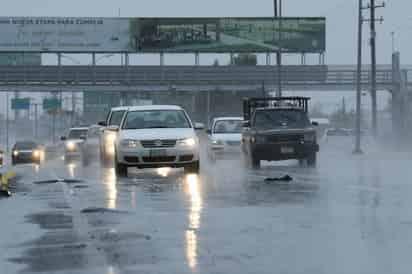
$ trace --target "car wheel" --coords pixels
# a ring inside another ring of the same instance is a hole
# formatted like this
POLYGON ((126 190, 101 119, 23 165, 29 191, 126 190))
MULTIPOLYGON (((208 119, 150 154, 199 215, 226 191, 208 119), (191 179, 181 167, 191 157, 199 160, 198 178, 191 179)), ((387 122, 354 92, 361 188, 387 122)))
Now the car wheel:
POLYGON ((191 173, 199 174, 200 170, 200 163, 201 162, 197 161, 196 162, 189 164, 184 167, 184 171, 186 174, 191 173))
POLYGON ((117 155, 115 157, 115 172, 117 176, 122 177, 127 177, 128 173, 128 169, 127 165, 122 164, 118 162, 117 155))
POLYGON ((308 166, 312 167, 316 166, 317 160, 317 154, 314 152, 312 153, 308 156, 307 161, 308 166))

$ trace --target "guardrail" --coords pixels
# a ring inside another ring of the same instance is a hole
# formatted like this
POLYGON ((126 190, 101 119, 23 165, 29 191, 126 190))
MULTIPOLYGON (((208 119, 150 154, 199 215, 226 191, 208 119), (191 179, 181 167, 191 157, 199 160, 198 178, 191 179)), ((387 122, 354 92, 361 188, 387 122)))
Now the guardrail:
MULTIPOLYGON (((263 85, 275 85, 279 79, 277 68, 273 66, 156 66, 27 66, 0 66, 0 86, 56 86, 63 87, 86 86, 125 86, 148 85, 263 85)), ((282 70, 282 83, 286 86, 308 86, 312 85, 339 86, 354 86, 356 82, 356 70, 346 66, 284 66, 282 70)), ((380 66, 377 70, 377 88, 389 88, 392 84, 392 72, 390 68, 380 66)), ((361 76, 362 85, 366 86, 370 84, 371 74, 369 70, 363 70, 361 76)))

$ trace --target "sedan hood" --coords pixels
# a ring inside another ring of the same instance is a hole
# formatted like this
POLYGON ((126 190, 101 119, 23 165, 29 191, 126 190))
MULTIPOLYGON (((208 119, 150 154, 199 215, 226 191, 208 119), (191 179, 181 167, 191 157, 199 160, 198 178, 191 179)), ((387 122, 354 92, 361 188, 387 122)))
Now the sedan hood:
POLYGON ((172 140, 191 138, 196 136, 195 131, 191 128, 178 129, 174 128, 161 128, 159 129, 148 129, 126 130, 120 130, 119 136, 121 140, 127 139, 140 140, 165 140, 174 139, 172 140))
POLYGON ((241 141, 241 134, 213 134, 212 138, 213 140, 230 141, 241 141))

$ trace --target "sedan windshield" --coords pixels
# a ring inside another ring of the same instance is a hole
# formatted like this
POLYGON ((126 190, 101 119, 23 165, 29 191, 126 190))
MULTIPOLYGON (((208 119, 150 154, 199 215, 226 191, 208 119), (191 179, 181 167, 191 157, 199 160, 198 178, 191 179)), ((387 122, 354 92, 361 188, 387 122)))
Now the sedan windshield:
POLYGON ((216 122, 214 126, 213 133, 218 134, 230 134, 241 133, 243 126, 242 121, 240 120, 220 120, 216 122))
POLYGON ((261 129, 269 129, 286 128, 284 127, 291 128, 297 128, 309 126, 310 122, 305 112, 298 110, 287 110, 281 109, 283 110, 265 110, 257 111, 255 115, 255 122, 254 124, 256 128, 261 129))
POLYGON ((124 123, 123 124, 123 129, 138 129, 161 128, 190 128, 191 126, 187 117, 183 110, 148 110, 146 111, 134 111, 128 112, 124 123))
POLYGON ((15 149, 26 150, 31 150, 36 148, 37 146, 37 144, 33 142, 18 142, 17 144, 16 142, 15 149))
POLYGON ((70 130, 68 137, 68 139, 81 139, 79 138, 83 137, 87 136, 88 129, 72 129, 74 130, 70 130))

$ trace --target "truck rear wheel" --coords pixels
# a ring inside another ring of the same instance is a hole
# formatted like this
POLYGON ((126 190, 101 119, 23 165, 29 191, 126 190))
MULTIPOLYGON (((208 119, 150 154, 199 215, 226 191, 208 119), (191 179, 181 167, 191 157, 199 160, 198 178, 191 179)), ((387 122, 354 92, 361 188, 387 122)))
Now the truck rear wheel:
POLYGON ((316 152, 312 152, 307 158, 307 165, 311 167, 312 167, 316 166, 317 160, 317 154, 316 152))

